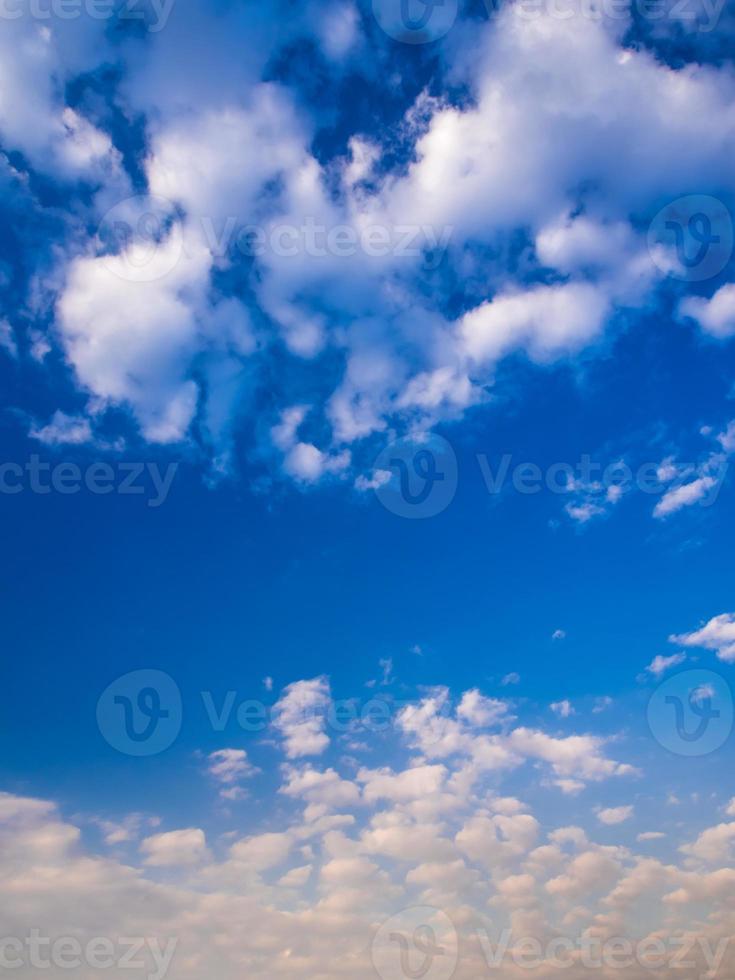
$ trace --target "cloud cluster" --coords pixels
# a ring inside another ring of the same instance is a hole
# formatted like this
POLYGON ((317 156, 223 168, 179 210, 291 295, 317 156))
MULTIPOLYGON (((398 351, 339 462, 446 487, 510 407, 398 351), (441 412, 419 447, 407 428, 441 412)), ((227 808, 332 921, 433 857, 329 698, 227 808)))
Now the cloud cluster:
MULTIPOLYGON (((646 242, 645 228, 664 203, 695 188, 731 199, 735 81, 729 68, 692 63, 676 70, 644 46, 624 46, 625 26, 543 9, 528 19, 513 5, 504 5, 446 71, 446 84, 460 82, 469 95, 462 100, 422 93, 380 132, 350 132, 343 145, 316 152, 322 115, 273 65, 289 44, 320 43, 325 74, 337 85, 347 58, 380 85, 361 56, 364 26, 353 7, 324 12, 309 4, 298 16, 247 16, 229 7, 215 15, 196 2, 186 14, 173 7, 162 31, 122 32, 116 47, 99 24, 45 33, 30 17, 11 22, 22 43, 7 42, 11 77, 26 78, 39 103, 26 109, 9 97, 0 109, 2 144, 67 182, 69 199, 91 186, 54 254, 55 274, 43 285, 44 307, 54 318, 45 342, 61 350, 78 390, 89 397, 85 419, 90 439, 109 408, 125 407, 145 440, 162 444, 198 440, 219 473, 231 469, 233 441, 246 429, 257 457, 299 483, 365 475, 365 460, 389 431, 421 432, 485 401, 499 362, 518 353, 543 366, 597 344, 618 320, 651 308, 668 273, 678 270, 675 252, 646 242), (91 99, 67 106, 53 82, 92 73, 104 55, 121 66, 111 98, 127 120, 140 119, 147 134, 134 169, 112 124, 112 110, 91 99), (250 409, 268 388, 268 416, 255 423, 250 409), (194 37, 210 41, 206 58, 187 58, 194 37)), ((730 336, 730 283, 708 295, 685 298, 680 313, 720 340, 730 336)), ((710 473, 660 503, 662 517, 706 492, 710 473)), ((35 426, 51 438, 55 422, 35 426)))
POLYGON ((672 635, 669 641, 690 648, 702 648, 715 651, 718 658, 726 663, 735 663, 735 613, 725 613, 714 617, 701 628, 692 632, 679 635, 672 635))
MULTIPOLYGON (((288 812, 278 805, 264 827, 212 831, 200 826, 164 826, 149 833, 155 822, 138 814, 120 814, 116 822, 94 820, 105 832, 97 849, 82 840, 81 829, 50 801, 0 793, 0 863, 4 884, 0 905, 6 935, 26 935, 28 921, 50 936, 73 934, 79 938, 137 936, 152 940, 145 948, 176 948, 168 976, 185 979, 215 969, 218 976, 359 978, 372 972, 371 948, 381 923, 411 906, 432 906, 448 919, 458 945, 458 980, 485 975, 490 937, 509 930, 497 975, 507 979, 521 975, 513 952, 527 942, 624 940, 670 944, 674 951, 683 933, 699 940, 697 964, 708 949, 718 949, 723 971, 732 967, 735 952, 719 942, 733 933, 732 868, 733 823, 704 827, 694 839, 680 838, 681 863, 666 863, 625 846, 598 842, 579 826, 548 819, 520 799, 498 791, 505 774, 525 758, 550 769, 563 789, 566 780, 594 785, 624 774, 625 767, 604 757, 601 741, 590 736, 559 737, 515 725, 507 705, 470 689, 452 706, 441 690, 403 709, 398 730, 412 752, 406 762, 356 766, 355 760, 338 753, 332 766, 300 758, 326 752, 321 735, 297 707, 322 710, 330 692, 325 678, 289 684, 278 703, 284 760, 272 802, 288 801, 288 812)), ((244 750, 221 749, 208 756, 210 774, 226 787, 254 774, 244 750)), ((633 804, 593 807, 605 833, 635 817, 633 804)), ((633 960, 619 973, 628 980, 642 980, 650 971, 633 960)), ((559 969, 542 955, 537 975, 550 978, 559 969)), ((396 751, 375 738, 370 748, 394 760, 396 751)), ((568 974, 587 976, 584 962, 571 961, 568 974)), ((657 840, 659 833, 640 833, 639 843, 657 840)))

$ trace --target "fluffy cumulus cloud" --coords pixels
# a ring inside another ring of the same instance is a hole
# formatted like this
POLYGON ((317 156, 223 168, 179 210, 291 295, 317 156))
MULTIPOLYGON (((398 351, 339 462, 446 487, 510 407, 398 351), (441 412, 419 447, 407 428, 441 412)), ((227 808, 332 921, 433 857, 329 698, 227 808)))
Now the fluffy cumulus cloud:
POLYGON ((619 806, 621 807, 604 808, 598 811, 597 816, 599 821, 604 824, 609 826, 621 823, 631 818, 634 809, 632 805, 619 806))
POLYGON ((285 751, 289 759, 322 754, 329 744, 329 736, 326 731, 327 723, 327 713, 331 703, 329 683, 325 677, 296 682, 287 687, 273 709, 274 726, 284 741, 285 751))
POLYGON ((241 782, 258 772, 257 768, 252 765, 244 749, 227 748, 214 751, 207 758, 207 768, 210 775, 220 786, 220 795, 225 799, 238 799, 245 795, 241 782))
POLYGON ((715 651, 718 658, 727 663, 735 663, 735 613, 725 613, 714 617, 701 628, 691 632, 679 635, 674 635, 670 638, 671 642, 691 648, 702 648, 715 651))
MULTIPOLYGON (((504 6, 468 37, 462 22, 434 90, 417 92, 375 132, 355 121, 340 140, 331 139, 329 104, 350 67, 379 93, 386 81, 365 52, 372 43, 384 60, 387 41, 354 5, 304 5, 303 10, 246 11, 150 2, 141 6, 139 23, 123 4, 114 25, 89 17, 46 25, 28 14, 7 21, 2 43, 7 84, 0 106, 0 141, 26 183, 38 172, 62 182, 71 204, 39 271, 26 285, 28 311, 48 350, 60 354, 71 385, 88 398, 86 412, 64 429, 61 415, 33 430, 48 441, 81 438, 123 408, 144 440, 160 444, 198 443, 217 472, 231 472, 238 438, 275 472, 302 485, 348 478, 376 485, 367 466, 382 439, 399 430, 418 434, 487 401, 500 361, 519 353, 542 367, 595 346, 619 323, 651 308, 681 263, 673 246, 647 241, 646 227, 665 203, 696 188, 730 199, 735 135, 735 80, 703 42, 699 60, 673 68, 665 60, 674 12, 642 43, 626 46, 627 16, 592 18, 576 8, 504 6), (308 69, 284 67, 308 49, 315 61, 308 69), (304 81, 307 75, 325 80, 321 100, 304 81), (115 68, 101 97, 103 65, 115 68)), ((679 316, 722 343, 733 333, 732 284, 726 281, 680 299, 679 316)), ((657 516, 666 516, 709 493, 715 475, 704 471, 660 502, 657 516)))
MULTIPOLYGON (((0 302, 0 362, 17 378, 47 381, 40 407, 12 406, 37 448, 112 451, 135 441, 206 462, 209 477, 236 476, 244 460, 302 488, 330 481, 363 490, 382 488, 392 475, 372 462, 386 442, 406 433, 419 444, 432 428, 495 406, 512 365, 521 360, 536 375, 560 364, 579 370, 662 318, 716 358, 735 337, 735 278, 731 266, 698 281, 673 240, 650 233, 672 202, 696 192, 735 202, 735 19, 720 9, 717 30, 695 31, 672 0, 658 22, 638 23, 639 10, 594 18, 577 3, 503 4, 483 23, 460 16, 446 40, 411 50, 383 34, 365 3, 249 4, 148 0, 115 6, 108 17, 45 18, 21 4, 0 31, 0 182, 12 240, 0 276, 11 298, 0 302)), ((379 929, 411 936, 404 910, 431 905, 441 948, 458 952, 455 980, 485 977, 497 930, 512 929, 497 975, 504 980, 528 975, 512 956, 523 938, 628 937, 665 948, 658 975, 668 975, 682 933, 693 937, 694 976, 735 973, 735 801, 721 800, 659 830, 632 733, 614 730, 610 697, 561 699, 534 710, 515 671, 488 693, 479 675, 462 693, 434 685, 395 705, 393 660, 387 656, 373 690, 385 693, 391 719, 377 732, 364 717, 337 726, 330 679, 321 675, 295 679, 276 697, 267 734, 257 743, 209 745, 195 756, 196 806, 177 805, 176 818, 145 814, 141 803, 104 817, 32 795, 0 792, 0 913, 5 937, 26 937, 30 928, 81 942, 139 936, 150 980, 229 977, 363 980, 380 970, 379 929)), ((658 457, 657 533, 679 512, 715 500, 735 450, 735 423, 720 420, 699 463, 684 464, 668 446, 658 457)), ((656 681, 704 650, 735 663, 735 613, 722 613, 671 639, 672 653, 655 655, 645 672, 656 681)), ((621 490, 598 502, 595 485, 579 484, 566 513, 580 526, 619 503, 621 490)), ((631 980, 651 977, 651 968, 636 961, 615 973, 631 980)), ((708 25, 717 5, 693 0, 698 24, 708 25)), ((563 974, 581 980, 590 971, 573 955, 563 974)), ((25 955, 28 947, 2 939, 0 955, 25 955)), ((559 977, 559 967, 545 962, 537 977, 559 977)))
POLYGON ((190 828, 165 832, 148 837, 141 842, 140 848, 144 856, 144 863, 153 867, 180 866, 199 863, 206 856, 206 845, 205 836, 202 830, 197 828, 190 828))
MULTIPOLYGON (((430 905, 457 956, 456 978, 484 976, 495 959, 499 977, 519 976, 516 955, 531 940, 541 945, 537 975, 547 978, 558 974, 552 939, 576 945, 584 936, 632 944, 656 943, 663 969, 673 961, 685 934, 701 968, 732 969, 734 952, 726 941, 734 929, 732 852, 735 824, 704 825, 694 838, 677 825, 679 859, 663 861, 607 841, 618 825, 636 822, 635 806, 579 804, 550 784, 545 789, 565 805, 538 812, 521 798, 500 793, 503 781, 528 762, 563 779, 595 786, 608 797, 626 766, 607 759, 601 742, 588 736, 559 737, 517 724, 508 706, 473 689, 454 699, 441 690, 402 707, 388 730, 364 732, 377 764, 361 765, 340 749, 325 763, 300 757, 325 751, 318 733, 297 715, 295 705, 323 705, 330 698, 327 680, 320 678, 291 683, 280 697, 277 723, 284 739, 270 747, 283 755, 281 767, 257 773, 244 749, 222 748, 206 757, 210 776, 226 788, 246 778, 260 781, 258 793, 276 804, 267 818, 233 817, 213 831, 185 823, 186 803, 180 809, 180 826, 135 812, 113 820, 92 819, 103 833, 96 847, 80 832, 90 820, 63 814, 53 801, 0 793, 0 863, 4 884, 0 905, 7 936, 25 936, 29 921, 45 936, 74 936, 83 949, 102 936, 121 957, 126 936, 141 937, 141 956, 150 976, 198 977, 205 968, 221 976, 359 978, 381 969, 381 927, 410 937, 411 908, 430 905), (583 817, 590 829, 564 820, 565 811, 583 817)), ((651 968, 633 957, 620 975, 641 980, 651 968)), ((582 978, 589 969, 573 954, 565 973, 582 978)), ((664 835, 641 831, 637 842, 646 843, 664 835)), ((199 818, 208 825, 210 817, 198 801, 199 818)), ((29 975, 20 956, 18 976, 29 975)), ((63 975, 58 963, 46 972, 63 975)), ((733 802, 720 808, 727 817, 733 802)))

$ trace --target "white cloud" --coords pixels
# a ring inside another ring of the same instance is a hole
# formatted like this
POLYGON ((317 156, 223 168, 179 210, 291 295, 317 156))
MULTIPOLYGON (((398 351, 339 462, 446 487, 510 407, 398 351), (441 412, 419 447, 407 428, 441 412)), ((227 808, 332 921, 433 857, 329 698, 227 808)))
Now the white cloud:
POLYGON ((175 231, 147 261, 135 259, 136 244, 118 256, 76 259, 69 269, 67 286, 58 303, 57 320, 66 352, 81 385, 108 404, 128 404, 134 412, 148 441, 173 442, 184 439, 196 409, 198 396, 197 383, 189 377, 190 363, 198 348, 198 310, 204 310, 204 296, 211 258, 201 247, 184 256, 175 231), (135 281, 129 269, 139 262, 147 277, 156 274, 160 277, 135 281))
POLYGON ((543 362, 580 349, 591 341, 600 331, 609 312, 609 300, 592 285, 571 283, 553 287, 539 286, 526 291, 502 294, 465 315, 460 325, 460 337, 465 350, 472 359, 479 362, 495 361, 519 347, 527 349, 533 358, 543 362))
POLYGON ((662 655, 657 655, 650 664, 646 667, 646 671, 652 674, 657 678, 661 676, 668 670, 685 662, 687 658, 683 652, 666 657, 662 655))
POLYGON ((234 217, 242 226, 254 224, 255 203, 265 184, 282 174, 293 175, 309 160, 304 145, 304 128, 297 118, 286 90, 276 85, 264 84, 249 89, 245 106, 234 104, 170 119, 154 133, 146 168, 151 194, 182 205, 187 212, 189 229, 211 250, 219 251, 228 218, 234 217))
POLYGON ((307 883, 311 876, 313 868, 310 864, 293 868, 279 879, 278 886, 286 888, 301 888, 307 883))
POLYGON ((735 850, 735 822, 730 823, 723 823, 705 830, 691 843, 683 845, 680 849, 687 856, 709 864, 727 863, 732 860, 735 850))
POLYGON ((685 507, 693 505, 703 500, 718 483, 717 478, 710 476, 701 476, 696 479, 667 491, 654 508, 654 517, 663 518, 677 512, 685 507))
POLYGON ((495 726, 513 720, 513 716, 510 712, 510 706, 503 700, 485 697, 476 689, 464 692, 457 708, 457 717, 473 727, 483 728, 495 726))
POLYGON ((308 483, 318 482, 325 473, 338 473, 344 470, 349 466, 351 457, 347 450, 337 454, 329 454, 325 453, 312 444, 299 442, 290 449, 284 460, 284 470, 291 476, 298 480, 308 483))
POLYGON ((344 779, 332 768, 320 772, 309 765, 299 769, 290 765, 284 769, 285 779, 280 791, 289 796, 302 798, 310 803, 331 809, 359 804, 361 798, 360 787, 353 782, 344 779))
POLYGON ((51 446, 66 445, 79 445, 91 442, 93 438, 92 428, 88 419, 80 416, 71 416, 57 409, 50 422, 43 426, 33 426, 28 433, 31 437, 51 446))
POLYGON ((230 858, 233 862, 242 864, 256 871, 263 871, 281 865, 291 851, 294 843, 293 836, 287 833, 272 832, 248 837, 236 842, 230 849, 230 858))
POLYGON ((567 718, 574 714, 575 711, 570 701, 565 699, 561 701, 552 703, 550 706, 551 710, 560 717, 567 718))
POLYGON ((716 651, 717 657, 725 663, 735 663, 735 613, 726 613, 714 617, 702 627, 694 632, 670 636, 670 642, 690 648, 701 647, 705 649, 716 651))
POLYGON ((611 707, 615 700, 608 696, 602 696, 597 698, 596 697, 592 710, 593 714, 599 714, 611 707))
POLYGON ((4 318, 0 318, 0 348, 4 350, 13 358, 17 358, 18 354, 18 350, 17 343, 13 329, 9 321, 4 318))
MULTIPOLYGON (((733 80, 729 72, 692 64, 674 71, 643 46, 621 49, 622 26, 540 9, 531 19, 513 4, 502 8, 453 59, 452 78, 473 97, 461 106, 424 94, 382 138, 347 132, 345 154, 325 161, 310 151, 318 121, 310 117, 303 99, 284 84, 258 81, 290 42, 317 44, 337 74, 350 52, 364 68, 361 24, 355 4, 327 5, 249 24, 244 40, 242 12, 226 9, 215 16, 196 0, 186 21, 172 8, 164 30, 113 48, 105 39, 104 23, 55 24, 53 32, 31 20, 7 22, 5 96, 0 102, 2 143, 96 186, 92 215, 132 194, 110 134, 62 98, 68 80, 119 57, 123 68, 115 99, 125 118, 142 120, 147 136, 144 169, 149 195, 129 205, 131 229, 157 198, 172 205, 142 279, 140 247, 85 238, 80 226, 58 255, 55 332, 80 386, 102 406, 124 406, 134 415, 146 440, 165 443, 200 438, 222 470, 237 414, 250 409, 244 394, 271 383, 271 351, 299 362, 299 382, 275 386, 269 415, 254 438, 278 443, 281 414, 308 390, 314 427, 282 448, 276 464, 284 475, 306 485, 346 473, 357 456, 351 444, 396 426, 422 431, 487 399, 497 361, 518 351, 541 363, 571 356, 598 341, 616 312, 646 305, 668 266, 650 255, 639 229, 666 200, 697 186, 730 188, 733 80), (329 230, 418 228, 422 242, 413 255, 315 254, 302 247, 289 255, 273 246, 272 235, 310 222, 329 230), (418 283, 418 264, 432 252, 446 252, 447 272, 467 285, 461 315, 450 321, 446 291, 437 278, 429 291, 418 283), (252 225, 264 236, 264 251, 241 262, 236 233, 252 225), (234 271, 242 272, 244 301, 216 297, 234 271), (407 167, 393 172, 381 165, 399 144, 407 150, 407 167), (508 270, 508 250, 519 235, 527 239, 523 262, 508 270), (192 48, 192 37, 207 39, 207 56, 192 48)), ((728 334, 731 285, 692 311, 708 330, 728 334)), ((673 488, 658 505, 662 517, 714 490, 712 473, 702 473, 686 488, 673 488)), ((599 514, 598 503, 577 500, 568 508, 571 519, 584 522, 599 514)), ((351 475, 358 490, 378 486, 385 472, 351 475)))
POLYGON ((548 893, 556 899, 578 899, 584 895, 597 890, 605 890, 616 880, 621 871, 621 866, 616 856, 602 849, 586 850, 572 858, 565 872, 547 881, 545 887, 548 893))
MULTIPOLYGON (((292 798, 307 800, 321 793, 332 794, 331 803, 354 811, 359 822, 336 824, 300 812, 286 815, 281 808, 262 818, 271 826, 234 841, 219 859, 207 848, 203 830, 192 828, 153 835, 140 844, 141 863, 125 864, 111 852, 92 854, 75 826, 65 821, 51 802, 0 794, 0 870, 4 882, 0 908, 7 933, 16 936, 29 920, 50 935, 63 935, 73 927, 81 942, 92 936, 140 935, 177 938, 176 973, 185 980, 201 976, 202 961, 215 965, 219 977, 291 975, 294 947, 299 949, 299 971, 333 980, 368 975, 374 927, 411 901, 432 902, 450 916, 465 948, 456 980, 470 980, 487 970, 480 951, 473 946, 478 915, 486 914, 540 939, 572 927, 581 931, 603 925, 613 930, 641 904, 650 912, 647 927, 666 941, 686 930, 714 941, 733 932, 726 901, 733 888, 733 870, 718 864, 731 852, 733 824, 707 829, 691 844, 682 845, 683 867, 634 854, 626 847, 597 845, 579 827, 542 823, 518 800, 464 791, 433 820, 413 809, 416 804, 447 793, 464 762, 365 771, 362 785, 376 790, 369 800, 344 788, 348 782, 335 771, 285 766, 283 783, 292 798)), ((116 848, 148 821, 122 817, 116 825, 129 827, 130 835, 110 837, 109 844, 116 848)), ((644 971, 624 970, 625 980, 644 980, 644 971)), ((215 846, 218 852, 233 835, 227 833, 215 846)), ((569 976, 582 980, 583 973, 572 968, 569 976)), ((608 811, 597 808, 603 821, 608 811)))
POLYGON ((735 284, 730 283, 723 286, 708 300, 702 297, 694 296, 687 297, 680 303, 679 310, 681 314, 697 321, 704 331, 719 339, 726 339, 735 335, 735 284))
POLYGON ((144 856, 144 863, 151 867, 163 867, 196 865, 204 861, 208 855, 204 831, 198 828, 188 828, 156 834, 143 839, 140 844, 140 849, 144 856))
POLYGON ((619 824, 628 820, 632 817, 634 810, 632 804, 623 806, 608 808, 604 808, 597 811, 597 817, 600 822, 606 825, 610 826, 619 824))
POLYGON ((327 711, 331 703, 329 683, 323 676, 314 679, 295 682, 286 687, 273 709, 273 724, 284 740, 284 750, 289 759, 310 755, 319 755, 329 746, 329 738, 326 732, 327 711))
POLYGON ((260 771, 249 762, 245 749, 225 748, 210 753, 207 758, 208 772, 221 786, 220 792, 224 798, 235 799, 242 795, 242 789, 236 784, 260 771))
POLYGON ((374 771, 363 769, 358 772, 357 780, 364 784, 364 799, 369 802, 384 799, 394 802, 406 802, 436 795, 442 791, 447 774, 446 768, 442 765, 424 765, 407 769, 397 774, 387 769, 374 771))

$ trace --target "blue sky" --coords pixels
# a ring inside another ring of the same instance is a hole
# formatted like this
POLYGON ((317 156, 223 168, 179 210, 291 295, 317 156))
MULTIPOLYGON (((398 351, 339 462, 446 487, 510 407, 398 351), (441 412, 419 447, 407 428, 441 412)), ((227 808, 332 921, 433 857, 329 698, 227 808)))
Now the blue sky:
MULTIPOLYGON (((29 976, 28 931, 83 941, 140 936, 147 977, 246 976, 393 979, 411 976, 388 935, 406 935, 412 970, 422 963, 419 923, 445 944, 426 967, 432 980, 489 975, 483 932, 512 931, 500 976, 520 975, 511 951, 524 939, 663 941, 666 971, 683 932, 697 937, 697 975, 726 976, 732 957, 735 814, 733 763, 735 352, 733 13, 714 2, 603 4, 599 17, 582 2, 423 6, 380 0, 275 4, 175 2, 105 6, 82 0, 75 6, 6 4, 0 36, 0 282, 4 650, 0 720, 0 863, 8 883, 6 955, 29 976), (172 941, 170 962, 157 963, 153 949, 172 941)), ((625 977, 662 976, 636 954, 625 977)), ((559 975, 547 948, 536 973, 559 975)), ((88 955, 78 974, 97 975, 88 955)))

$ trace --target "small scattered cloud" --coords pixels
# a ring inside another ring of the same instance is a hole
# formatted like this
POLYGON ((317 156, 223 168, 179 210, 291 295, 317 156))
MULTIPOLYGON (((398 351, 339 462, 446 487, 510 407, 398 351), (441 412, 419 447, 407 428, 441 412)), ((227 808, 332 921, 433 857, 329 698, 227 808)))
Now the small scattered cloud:
POLYGON ((329 682, 324 676, 309 680, 297 681, 287 686, 273 709, 273 724, 284 740, 286 755, 290 758, 312 755, 318 755, 325 751, 329 744, 329 738, 326 733, 326 713, 331 702, 329 682))
POLYGON ((597 817, 600 823, 609 826, 616 825, 624 822, 632 817, 635 808, 631 805, 600 809, 597 812, 597 817))
POLYGON ((207 771, 220 785, 220 795, 225 799, 234 800, 242 798, 245 794, 243 788, 238 785, 241 781, 254 775, 260 771, 250 763, 245 750, 233 748, 226 748, 212 752, 207 758, 208 766, 207 771))
POLYGON ((719 659, 726 663, 735 663, 735 613, 726 613, 714 617, 699 629, 689 633, 676 634, 669 637, 669 642, 689 648, 701 648, 714 651, 719 659))
POLYGON ((660 677, 668 670, 685 662, 687 658, 683 652, 666 657, 658 654, 645 669, 649 673, 656 677, 660 677))
POLYGON ((71 445, 80 445, 89 443, 93 441, 93 435, 89 419, 79 416, 71 416, 57 409, 50 422, 42 426, 34 425, 29 432, 30 437, 50 446, 71 445))
POLYGON ((6 351, 15 360, 18 356, 18 349, 17 344, 12 326, 7 319, 3 318, 0 321, 0 348, 6 351))
POLYGON ((570 701, 566 699, 561 701, 552 703, 550 706, 551 710, 560 717, 567 718, 575 714, 575 710, 570 701))
POLYGON ((603 712, 612 706, 614 702, 613 698, 606 696, 601 696, 596 698, 592 709, 593 714, 598 714, 603 712))

